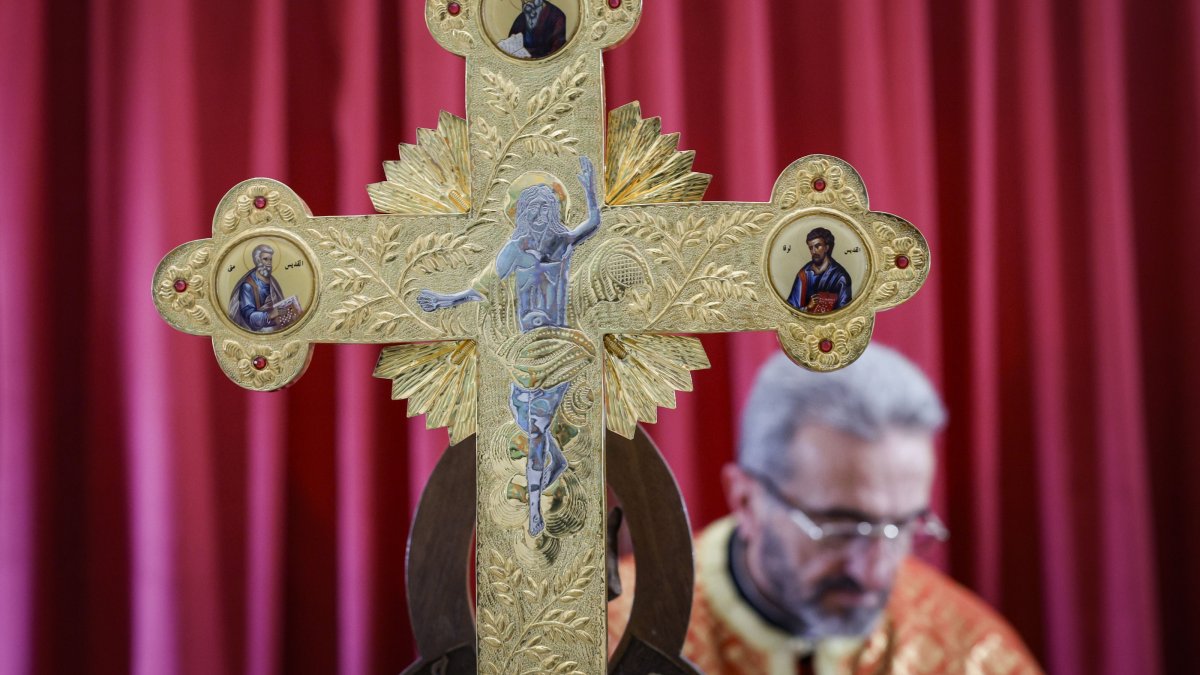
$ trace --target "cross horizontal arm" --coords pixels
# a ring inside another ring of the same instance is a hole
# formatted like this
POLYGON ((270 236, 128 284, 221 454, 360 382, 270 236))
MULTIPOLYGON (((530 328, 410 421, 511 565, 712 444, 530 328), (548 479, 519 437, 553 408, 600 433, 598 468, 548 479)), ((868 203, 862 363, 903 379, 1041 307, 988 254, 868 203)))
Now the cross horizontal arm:
POLYGON ((464 233, 466 214, 394 215, 315 217, 288 187, 267 179, 251 179, 231 189, 218 208, 211 239, 186 243, 165 256, 155 275, 155 298, 159 311, 171 325, 191 333, 212 336, 218 359, 227 373, 241 385, 257 389, 274 389, 290 383, 303 371, 314 343, 386 343, 404 341, 457 340, 473 337, 478 328, 478 309, 469 305, 433 314, 422 310, 416 300, 422 289, 455 290, 470 286, 489 272, 492 253, 488 232, 464 233))
POLYGON ((365 216, 349 218, 313 218, 304 232, 306 241, 316 250, 326 282, 318 316, 305 334, 312 342, 373 343, 467 339, 477 332, 477 312, 469 305, 449 311, 431 313, 423 310, 415 300, 423 289, 460 290, 486 271, 490 264, 486 235, 469 238, 461 232, 463 218, 454 216, 365 216))
MULTIPOLYGON (((628 303, 620 305, 598 305, 591 318, 598 330, 607 333, 697 333, 772 329, 787 318, 787 312, 762 294, 765 283, 761 260, 770 226, 778 220, 779 212, 771 204, 699 202, 688 204, 606 208, 604 229, 609 237, 632 245, 617 255, 632 257, 644 275, 644 283, 631 289, 628 303)), ((581 268, 613 266, 613 260, 601 254, 579 260, 581 268)))
POLYGON ((917 229, 898 216, 869 210, 863 182, 848 164, 831 156, 811 156, 796 161, 781 174, 769 202, 701 202, 607 207, 603 210, 602 243, 581 254, 577 263, 581 278, 572 292, 582 325, 593 331, 609 334, 775 331, 783 347, 796 361, 815 369, 837 368, 855 359, 869 342, 875 312, 898 305, 917 291, 928 272, 927 245, 917 229))

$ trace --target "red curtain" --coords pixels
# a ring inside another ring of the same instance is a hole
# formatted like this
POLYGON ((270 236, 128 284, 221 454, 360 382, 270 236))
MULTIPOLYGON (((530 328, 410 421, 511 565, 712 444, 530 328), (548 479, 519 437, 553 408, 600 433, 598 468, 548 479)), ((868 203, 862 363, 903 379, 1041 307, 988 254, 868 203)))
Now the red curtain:
MULTIPOLYGON (((376 347, 319 347, 308 375, 286 393, 244 393, 221 376, 208 340, 176 333, 158 318, 150 298, 151 272, 170 247, 209 234, 211 210, 230 185, 255 174, 285 180, 319 214, 369 213, 365 184, 382 179, 381 163, 445 109, 463 114, 463 63, 437 48, 423 24, 423 2, 355 0, 55 0, 0 7, 0 672, 235 673, 398 672, 412 656, 403 585, 404 544, 413 506, 445 440, 389 398, 389 383, 370 378, 376 347)), ((609 108, 637 99, 697 154, 697 169, 714 174, 709 199, 765 200, 777 173, 794 158, 819 151, 843 156, 863 173, 875 208, 902 214, 923 228, 934 252, 935 270, 916 300, 880 316, 875 337, 902 349, 934 374, 952 410, 934 502, 956 533, 940 563, 1007 615, 1052 673, 1198 673, 1200 515, 1198 443, 1200 306, 1193 269, 1200 246, 1200 6, 1186 0, 736 2, 647 1, 640 29, 606 60, 609 108)), ((652 430, 679 478, 697 528, 725 512, 716 467, 732 456, 738 412, 756 366, 776 347, 769 334, 704 338, 714 368, 695 375, 696 388, 652 430)))

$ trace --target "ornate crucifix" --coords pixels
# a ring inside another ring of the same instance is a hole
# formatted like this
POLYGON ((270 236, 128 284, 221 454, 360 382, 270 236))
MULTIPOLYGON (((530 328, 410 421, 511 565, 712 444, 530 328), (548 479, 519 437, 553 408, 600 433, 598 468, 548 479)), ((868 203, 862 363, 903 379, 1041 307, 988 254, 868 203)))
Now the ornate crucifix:
POLYGON ((927 245, 914 226, 896 216, 869 211, 864 183, 850 166, 833 156, 806 156, 783 170, 767 203, 700 202, 710 177, 691 172, 692 153, 677 151, 677 136, 661 134, 658 119, 644 119, 636 102, 611 111, 605 126, 601 51, 628 37, 641 17, 639 0, 428 0, 427 25, 441 46, 467 59, 467 120, 443 113, 436 130, 420 130, 417 144, 402 147, 400 160, 385 163, 386 181, 367 187, 379 215, 315 218, 292 190, 270 179, 251 179, 232 188, 219 204, 210 239, 186 243, 167 254, 154 274, 154 297, 163 319, 183 332, 211 336, 218 362, 230 378, 247 389, 285 388, 303 374, 315 343, 404 343, 383 349, 375 374, 393 380, 393 397, 409 399, 409 414, 425 413, 429 427, 447 426, 454 443, 477 434, 476 505, 477 648, 480 673, 605 672, 605 429, 632 438, 639 421, 655 421, 659 406, 674 407, 676 390, 690 390, 690 371, 708 365, 699 341, 677 333, 771 330, 794 361, 814 370, 838 369, 857 358, 870 339, 875 314, 913 296, 930 267, 927 245))

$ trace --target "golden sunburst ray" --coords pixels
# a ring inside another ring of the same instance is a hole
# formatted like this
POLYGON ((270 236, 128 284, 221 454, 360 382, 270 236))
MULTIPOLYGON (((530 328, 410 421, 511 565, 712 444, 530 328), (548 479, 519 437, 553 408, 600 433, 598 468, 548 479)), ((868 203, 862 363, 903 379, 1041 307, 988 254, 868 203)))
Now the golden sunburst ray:
POLYGON ((384 162, 386 181, 369 185, 367 189, 376 211, 384 213, 409 215, 443 213, 467 213, 471 207, 469 181, 471 172, 467 121, 442 110, 437 129, 417 129, 417 144, 401 144, 400 149, 400 160, 384 162))
POLYGON ((373 376, 393 380, 392 399, 408 399, 408 417, 425 413, 427 428, 448 427, 452 445, 460 442, 476 432, 477 390, 477 366, 476 343, 471 341, 397 345, 385 348, 381 353, 373 376))
POLYGON ((676 404, 675 391, 692 391, 691 371, 711 367, 700 340, 693 337, 648 334, 644 335, 606 335, 604 341, 607 357, 605 361, 605 394, 607 427, 626 438, 633 438, 638 421, 657 422, 658 407, 674 408, 676 404))
POLYGON ((678 151, 679 133, 661 134, 661 118, 641 119, 640 102, 633 102, 611 111, 609 117, 606 156, 606 189, 605 202, 610 205, 623 205, 698 201, 702 199, 712 176, 691 171, 695 155, 694 151, 678 151))

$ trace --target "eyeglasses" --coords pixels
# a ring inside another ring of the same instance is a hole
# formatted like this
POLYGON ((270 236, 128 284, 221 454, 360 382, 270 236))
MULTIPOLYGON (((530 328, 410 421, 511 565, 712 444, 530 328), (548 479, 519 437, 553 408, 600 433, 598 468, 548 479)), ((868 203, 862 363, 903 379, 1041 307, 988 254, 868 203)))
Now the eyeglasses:
POLYGON ((931 510, 926 510, 902 521, 892 522, 873 522, 842 519, 817 522, 798 506, 793 503, 769 480, 764 477, 751 474, 753 478, 763 486, 774 501, 785 509, 790 521, 814 542, 833 544, 842 544, 861 539, 880 539, 891 542, 907 541, 914 539, 924 542, 943 542, 949 538, 949 530, 931 510))

